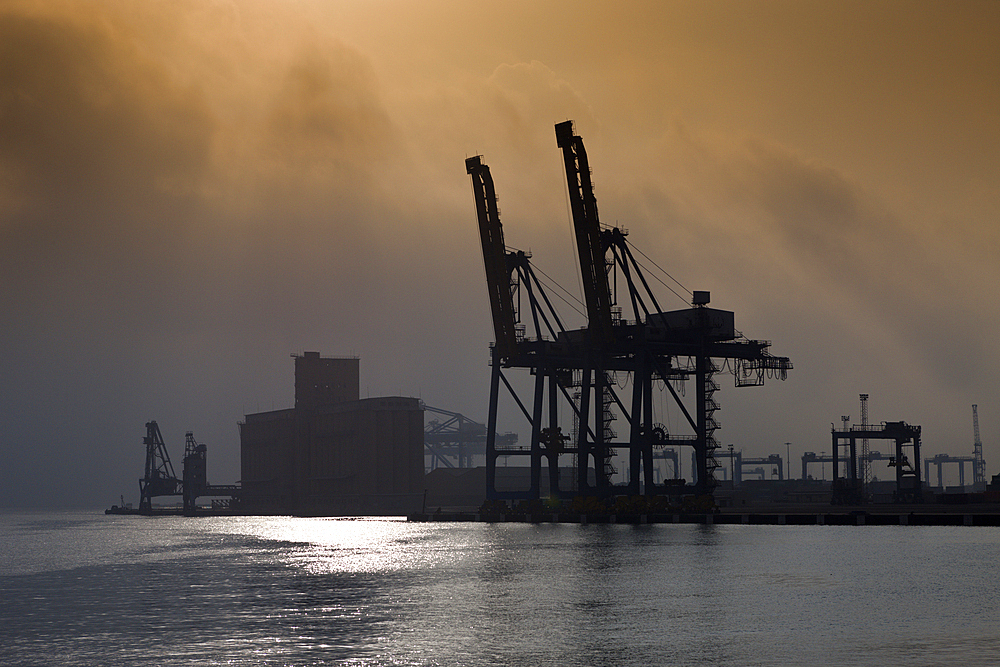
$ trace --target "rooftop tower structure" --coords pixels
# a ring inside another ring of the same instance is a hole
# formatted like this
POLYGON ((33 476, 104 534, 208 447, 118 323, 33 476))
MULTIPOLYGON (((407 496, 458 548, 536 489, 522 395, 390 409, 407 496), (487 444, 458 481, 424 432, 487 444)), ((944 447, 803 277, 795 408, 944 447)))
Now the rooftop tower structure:
POLYGON ((317 352, 305 352, 301 355, 294 354, 295 408, 312 409, 319 407, 359 400, 359 357, 323 357, 317 352))

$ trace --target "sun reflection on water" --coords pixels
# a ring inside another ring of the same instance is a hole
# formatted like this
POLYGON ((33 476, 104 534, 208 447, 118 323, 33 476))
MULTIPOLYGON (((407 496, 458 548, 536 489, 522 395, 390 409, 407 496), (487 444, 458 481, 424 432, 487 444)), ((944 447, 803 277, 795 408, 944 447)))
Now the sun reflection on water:
POLYGON ((454 557, 457 545, 451 540, 440 540, 442 530, 439 526, 407 523, 405 517, 306 518, 300 517, 236 517, 226 519, 226 523, 205 527, 212 533, 224 532, 257 538, 271 544, 283 543, 289 546, 281 558, 284 563, 295 566, 310 574, 351 573, 382 573, 413 569, 427 569, 454 557))
POLYGON ((265 665, 320 664, 383 665, 687 664, 696 665, 839 664, 843 665, 994 664, 1000 640, 992 625, 996 568, 991 557, 1000 538, 996 529, 852 527, 534 525, 526 524, 411 524, 399 519, 342 519, 281 517, 117 518, 52 516, 10 520, 7 536, 21 549, 48 547, 51 551, 0 576, 0 664, 123 664, 164 667, 216 664, 265 665), (912 608, 933 609, 933 615, 912 615, 912 608))

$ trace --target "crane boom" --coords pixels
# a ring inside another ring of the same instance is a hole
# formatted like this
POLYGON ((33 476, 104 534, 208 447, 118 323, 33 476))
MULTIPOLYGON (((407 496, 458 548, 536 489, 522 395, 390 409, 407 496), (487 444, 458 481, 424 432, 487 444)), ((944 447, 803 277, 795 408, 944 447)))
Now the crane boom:
POLYGON ((593 190, 589 165, 582 138, 575 134, 572 121, 566 121, 555 125, 557 145, 563 152, 570 201, 588 315, 588 327, 597 346, 605 347, 612 340, 612 308, 606 261, 606 250, 602 238, 596 200, 593 190))
POLYGON ((479 226, 497 350, 501 358, 509 358, 515 354, 517 340, 513 300, 511 290, 511 268, 508 260, 493 180, 488 166, 482 163, 481 156, 466 158, 467 173, 471 176, 476 204, 479 226))

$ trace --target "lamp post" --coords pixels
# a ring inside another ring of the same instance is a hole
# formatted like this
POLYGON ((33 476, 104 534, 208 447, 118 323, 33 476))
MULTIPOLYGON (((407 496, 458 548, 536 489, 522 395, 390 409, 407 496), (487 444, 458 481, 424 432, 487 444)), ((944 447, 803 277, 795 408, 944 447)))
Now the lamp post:
POLYGON ((787 470, 786 479, 790 480, 792 479, 791 468, 792 470, 790 455, 790 443, 786 441, 786 466, 787 470))
POLYGON ((730 444, 728 448, 729 450, 731 470, 730 476, 731 480, 731 484, 732 488, 735 488, 735 463, 733 454, 734 452, 734 445, 730 444))

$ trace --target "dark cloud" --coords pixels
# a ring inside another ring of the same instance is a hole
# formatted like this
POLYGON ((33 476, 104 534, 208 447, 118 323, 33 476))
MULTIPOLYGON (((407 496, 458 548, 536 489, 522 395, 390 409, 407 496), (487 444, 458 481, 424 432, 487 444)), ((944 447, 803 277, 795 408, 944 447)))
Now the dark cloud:
POLYGON ((146 57, 134 39, 92 16, 9 11, 0 12, 0 168, 9 178, 0 184, 0 202, 5 202, 0 223, 0 247, 9 315, 52 326, 70 319, 91 327, 125 318, 135 305, 121 300, 138 286, 149 285, 150 276, 170 271, 166 263, 179 257, 178 240, 188 236, 200 186, 207 173, 215 121, 199 89, 176 82, 163 64, 146 57))
MULTIPOLYGON (((1 295, 7 326, 0 337, 5 348, 21 352, 4 360, 2 393, 11 416, 0 431, 4 445, 19 452, 15 464, 25 483, 5 478, 0 503, 71 502, 76 493, 92 498, 108 489, 107 452, 131 451, 133 455, 115 463, 113 476, 133 478, 142 462, 132 432, 152 417, 177 430, 202 426, 210 441, 229 441, 221 468, 233 477, 235 423, 254 397, 286 396, 289 368, 275 368, 276 377, 254 372, 252 359, 309 348, 344 354, 364 338, 363 329, 350 324, 330 335, 334 322, 362 322, 354 316, 378 296, 379 275, 400 251, 384 228, 395 217, 391 196, 381 203, 378 196, 398 139, 379 100, 372 71, 360 56, 334 41, 321 47, 304 40, 286 62, 228 87, 210 89, 198 83, 222 79, 232 62, 177 52, 178 60, 138 20, 109 8, 98 11, 0 11, 0 222, 1 295), (79 478, 56 493, 47 488, 68 475, 79 478), (232 109, 233 100, 253 100, 257 108, 232 109)), ((197 40, 183 39, 173 46, 179 50, 197 40)))
POLYGON ((16 175, 16 195, 4 199, 16 198, 28 209, 42 208, 59 216, 62 228, 74 224, 73 211, 96 205, 109 221, 120 219, 123 205, 135 206, 150 196, 187 195, 196 189, 206 168, 214 122, 200 90, 174 81, 165 67, 147 57, 132 39, 100 21, 4 11, 0 15, 0 97, 3 101, 0 129, 0 157, 5 172, 16 175))

